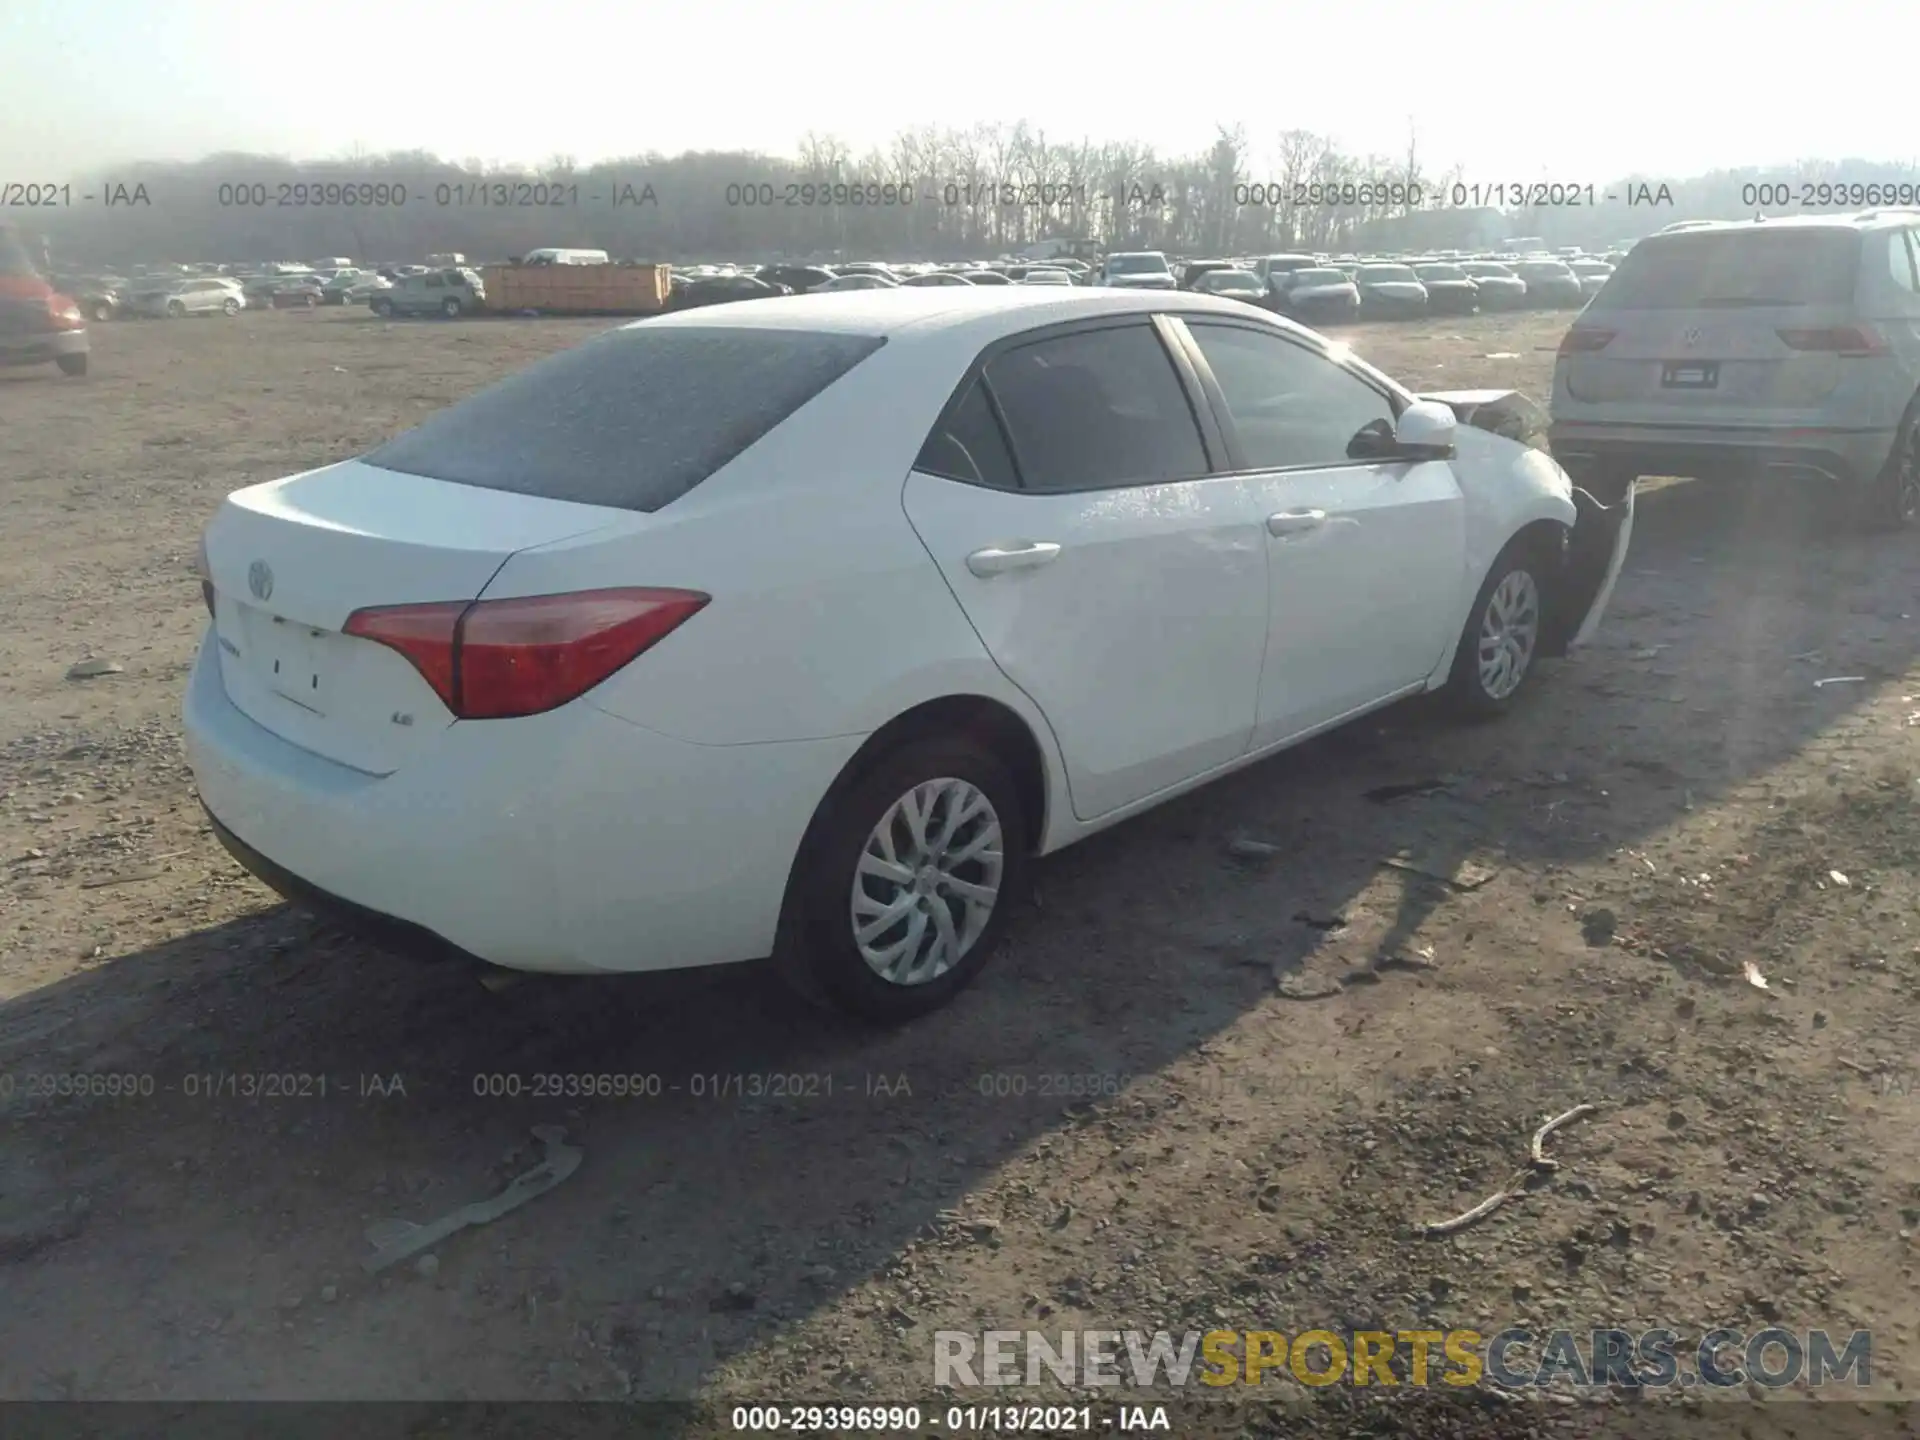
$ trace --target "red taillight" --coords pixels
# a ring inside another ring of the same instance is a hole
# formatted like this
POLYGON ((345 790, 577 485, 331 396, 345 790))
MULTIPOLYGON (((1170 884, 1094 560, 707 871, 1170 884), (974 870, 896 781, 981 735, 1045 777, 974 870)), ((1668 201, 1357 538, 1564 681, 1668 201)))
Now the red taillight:
POLYGON ((650 648, 710 601, 706 594, 676 589, 627 588, 519 598, 382 607, 354 612, 344 632, 390 646, 410 660, 458 719, 525 717, 553 709, 582 695, 650 648))
POLYGON ((1617 332, 1591 327, 1572 327, 1564 334, 1556 352, 1561 356, 1597 352, 1611 342, 1617 332))
POLYGON ((1782 329, 1777 332, 1783 343, 1795 351, 1868 356, 1889 354, 1886 342, 1873 330, 1859 324, 1805 329, 1782 329))

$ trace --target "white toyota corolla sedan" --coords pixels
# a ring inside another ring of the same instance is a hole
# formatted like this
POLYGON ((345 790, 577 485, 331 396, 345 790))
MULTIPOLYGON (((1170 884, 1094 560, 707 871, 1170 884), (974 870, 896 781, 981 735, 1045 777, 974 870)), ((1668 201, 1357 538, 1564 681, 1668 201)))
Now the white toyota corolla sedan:
POLYGON ((623 973, 771 957, 800 989, 870 1019, 902 1019, 946 1002, 984 965, 1032 859, 1402 696, 1445 689, 1469 712, 1504 710, 1540 658, 1583 641, 1603 611, 1631 531, 1632 495, 1602 507, 1541 451, 1462 421, 1475 397, 1421 400, 1316 334, 1236 302, 1175 291, 954 287, 788 296, 626 324, 477 393, 365 456, 232 493, 206 529, 201 560, 212 621, 189 680, 183 719, 200 795, 228 849, 282 894, 518 970, 623 973))

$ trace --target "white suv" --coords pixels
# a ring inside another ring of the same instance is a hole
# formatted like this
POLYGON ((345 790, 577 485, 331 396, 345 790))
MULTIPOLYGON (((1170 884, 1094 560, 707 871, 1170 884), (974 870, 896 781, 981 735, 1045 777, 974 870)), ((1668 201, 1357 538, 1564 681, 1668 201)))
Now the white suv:
POLYGON ((1178 287, 1164 252, 1148 251, 1144 252, 1118 252, 1108 255, 1100 269, 1095 285, 1117 288, 1172 290, 1178 287))

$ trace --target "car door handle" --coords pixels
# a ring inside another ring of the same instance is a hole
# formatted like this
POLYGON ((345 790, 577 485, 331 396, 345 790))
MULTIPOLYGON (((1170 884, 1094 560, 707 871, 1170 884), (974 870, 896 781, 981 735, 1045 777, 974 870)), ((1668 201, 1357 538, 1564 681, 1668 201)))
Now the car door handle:
POLYGON ((987 547, 970 554, 966 561, 968 569, 977 576, 985 578, 1011 571, 1034 568, 1049 563, 1058 557, 1062 548, 1057 542, 1017 542, 1004 546, 987 547))
POLYGON ((1323 525, 1327 517, 1324 510, 1310 509, 1304 510, 1280 512, 1269 516, 1266 523, 1269 533, 1274 536, 1284 536, 1313 530, 1323 525))

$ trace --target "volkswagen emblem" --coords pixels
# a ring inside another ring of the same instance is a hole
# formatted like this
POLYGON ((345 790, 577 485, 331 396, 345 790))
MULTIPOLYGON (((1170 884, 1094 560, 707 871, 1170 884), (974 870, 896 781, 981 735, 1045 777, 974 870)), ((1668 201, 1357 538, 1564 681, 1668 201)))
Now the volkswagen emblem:
POLYGON ((273 572, 263 560, 256 560, 249 566, 248 583, 250 591, 256 600, 264 602, 270 599, 274 586, 273 572))
POLYGON ((1685 347, 1691 349, 1698 346, 1702 338, 1702 331, 1698 328, 1691 328, 1684 332, 1683 339, 1685 347))

